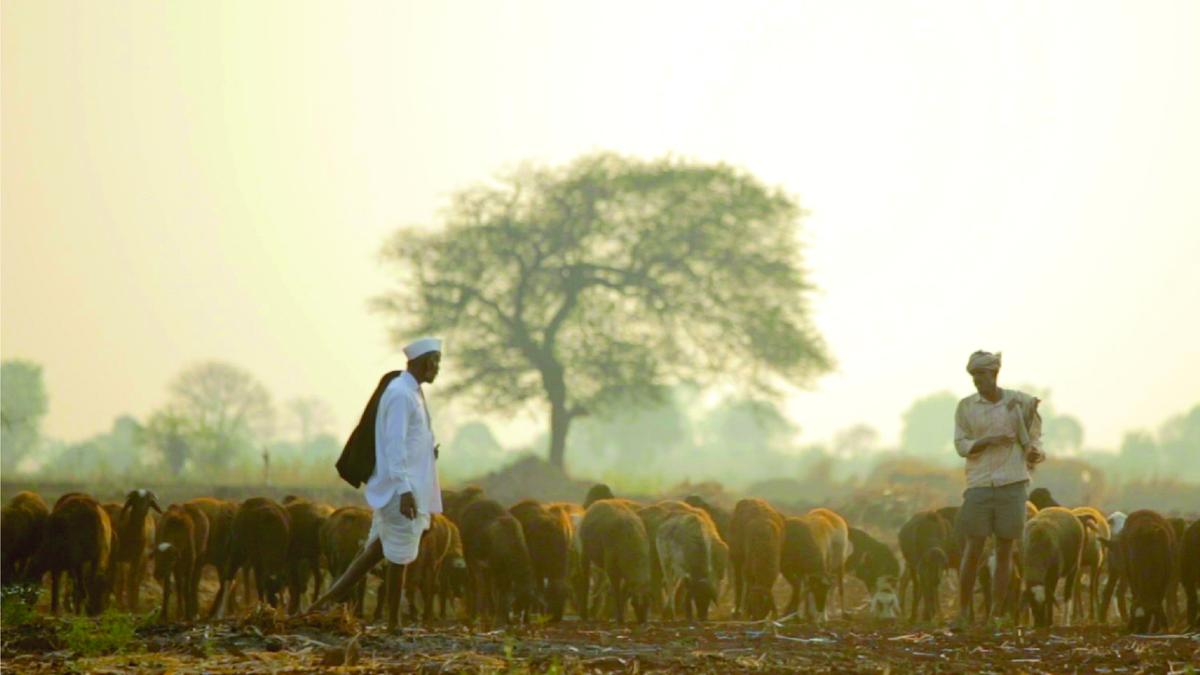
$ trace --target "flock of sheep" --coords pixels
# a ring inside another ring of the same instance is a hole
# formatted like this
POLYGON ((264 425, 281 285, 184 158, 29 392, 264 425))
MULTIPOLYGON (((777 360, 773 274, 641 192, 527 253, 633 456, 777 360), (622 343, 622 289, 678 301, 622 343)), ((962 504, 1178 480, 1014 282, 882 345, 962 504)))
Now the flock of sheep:
MULTIPOLYGON (((912 621, 937 619, 941 578, 960 564, 963 543, 955 528, 957 506, 915 513, 897 532, 902 563, 888 546, 826 507, 787 517, 763 499, 742 499, 731 513, 696 496, 647 504, 615 498, 605 485, 597 485, 582 504, 524 500, 507 509, 475 488, 444 492, 445 514, 436 514, 404 581, 412 619, 450 616, 450 604, 461 600, 466 616, 496 624, 543 615, 561 621, 569 601, 581 619, 605 615, 623 623, 628 606, 639 623, 651 616, 707 620, 710 608, 718 605, 728 575, 734 615, 751 620, 782 616, 820 621, 828 615, 829 594, 836 590, 845 615, 845 574, 850 573, 867 585, 871 617, 894 620, 906 604, 912 621), (790 599, 781 612, 773 591, 780 575, 790 587, 790 599)), ((121 609, 137 610, 143 577, 151 569, 162 590, 161 620, 169 620, 173 595, 176 619, 191 620, 201 615, 197 593, 202 571, 211 564, 217 571, 220 584, 207 616, 225 616, 239 579, 246 599, 252 586, 262 600, 296 614, 311 583, 313 598, 320 594, 324 569, 335 578, 343 573, 362 548, 371 525, 371 511, 355 506, 338 508, 300 498, 252 498, 240 503, 203 496, 162 509, 152 490, 131 490, 123 503, 102 503, 83 493, 63 494, 51 508, 35 492, 18 493, 3 509, 0 573, 6 586, 21 585, 36 594, 49 574, 52 612, 59 612, 62 575, 68 578, 67 608, 96 615, 112 602, 121 609)), ((1200 629, 1200 522, 1166 518, 1150 510, 1104 515, 1092 507, 1062 508, 1042 489, 1032 492, 1024 538, 1015 548, 1008 598, 990 598, 992 554, 985 556, 978 575, 987 610, 1041 626, 1083 618, 1104 624, 1113 597, 1131 632, 1162 631, 1177 623, 1200 629), (1186 597, 1186 613, 1180 618, 1177 597, 1180 584, 1186 597)), ((352 591, 350 602, 362 614, 366 580, 352 591)))

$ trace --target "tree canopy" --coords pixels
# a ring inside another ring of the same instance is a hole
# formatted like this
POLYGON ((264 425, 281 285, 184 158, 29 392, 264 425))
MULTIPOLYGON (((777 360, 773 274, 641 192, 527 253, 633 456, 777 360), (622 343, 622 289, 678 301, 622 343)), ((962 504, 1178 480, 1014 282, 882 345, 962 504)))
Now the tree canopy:
POLYGON ((48 409, 48 402, 40 364, 31 361, 20 359, 5 360, 0 367, 0 450, 0 468, 7 473, 16 468, 23 458, 36 449, 41 439, 41 422, 48 409))
POLYGON ((399 345, 422 333, 448 337, 445 372, 451 394, 468 394, 476 405, 494 412, 510 412, 538 401, 549 405, 551 432, 550 460, 561 466, 570 420, 631 399, 658 401, 666 387, 683 382, 733 382, 764 396, 779 394, 783 385, 805 385, 832 365, 823 340, 810 322, 807 295, 811 287, 802 264, 797 234, 802 211, 790 196, 733 167, 674 159, 642 160, 604 153, 584 157, 562 167, 525 166, 453 195, 440 228, 403 228, 385 244, 383 257, 397 268, 399 286, 374 301, 393 321, 393 337, 399 345))

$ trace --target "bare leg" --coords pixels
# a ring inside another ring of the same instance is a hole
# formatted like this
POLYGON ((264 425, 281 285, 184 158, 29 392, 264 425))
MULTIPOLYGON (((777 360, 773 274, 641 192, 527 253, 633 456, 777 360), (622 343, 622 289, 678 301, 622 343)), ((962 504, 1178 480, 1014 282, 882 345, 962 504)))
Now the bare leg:
POLYGON ((388 630, 393 632, 399 629, 399 615, 401 595, 405 584, 405 577, 406 565, 388 563, 387 568, 387 585, 388 621, 388 630))
POLYGON ((994 606, 988 617, 989 621, 994 616, 998 616, 1002 614, 1012 573, 1011 569, 1012 561, 1012 550, 1015 540, 996 537, 995 542, 996 569, 993 581, 992 595, 994 606))
POLYGON ((369 571, 383 559, 383 554, 381 540, 377 538, 364 548, 341 576, 330 586, 328 590, 309 607, 310 612, 323 610, 328 604, 342 600, 349 591, 354 588, 355 584, 366 576, 369 571))
POLYGON ((960 580, 959 587, 959 605, 960 611, 958 620, 959 624, 969 624, 973 617, 973 595, 980 558, 984 547, 985 537, 972 536, 966 538, 966 547, 962 557, 959 573, 960 580))

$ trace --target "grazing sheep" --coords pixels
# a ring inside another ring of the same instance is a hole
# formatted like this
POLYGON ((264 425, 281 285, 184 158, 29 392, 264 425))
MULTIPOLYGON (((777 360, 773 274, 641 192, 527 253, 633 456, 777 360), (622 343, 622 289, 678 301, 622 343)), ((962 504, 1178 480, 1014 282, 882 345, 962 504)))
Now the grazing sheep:
POLYGON ((830 569, 837 584, 840 609, 840 614, 845 615, 844 578, 844 565, 846 557, 851 553, 848 532, 848 525, 843 517, 830 509, 818 507, 810 510, 807 515, 813 515, 827 520, 833 528, 830 550, 830 569))
POLYGON ((662 598, 662 564, 659 558, 655 543, 659 526, 671 516, 682 513, 703 514, 700 509, 688 505, 681 501, 669 500, 663 500, 649 506, 634 506, 630 504, 642 521, 645 528, 650 547, 651 581, 650 610, 660 615, 663 609, 662 598))
POLYGON ((231 529, 229 553, 222 576, 226 593, 216 601, 220 603, 217 616, 222 619, 228 610, 228 583, 238 571, 247 568, 252 570, 259 597, 275 607, 279 606, 279 593, 285 587, 287 578, 287 554, 289 550, 291 526, 288 512, 273 500, 263 497, 254 497, 243 502, 236 513, 231 529))
POLYGON ((747 618, 757 620, 773 616, 776 610, 773 594, 773 587, 780 573, 783 538, 783 528, 778 520, 764 515, 751 519, 742 526, 743 598, 747 618))
MULTIPOLYGON (((877 587, 880 578, 889 577, 892 583, 890 593, 895 597, 895 582, 900 574, 900 566, 898 560, 890 547, 874 538, 865 531, 852 527, 847 531, 852 550, 845 563, 845 568, 866 584, 868 592, 873 596, 881 592, 877 587)), ((882 604, 887 600, 880 600, 882 604)))
MULTIPOLYGON (((778 541, 773 548, 776 552, 774 566, 778 569, 778 553, 781 542, 784 517, 764 500, 756 498, 740 500, 736 505, 730 524, 730 536, 729 543, 735 593, 735 614, 741 615, 746 609, 747 585, 745 581, 745 567, 749 561, 748 552, 760 558, 764 555, 770 557, 770 551, 755 551, 747 542, 747 527, 754 521, 766 518, 773 522, 778 533, 778 541)), ((758 525, 758 535, 763 545, 772 546, 772 536, 758 525)), ((764 568, 757 570, 764 575, 770 570, 764 568)), ((760 565, 769 565, 770 561, 759 560, 760 565)))
POLYGON ((1171 586, 1175 556, 1175 533, 1168 521, 1156 512, 1149 510, 1138 510, 1128 515, 1116 544, 1116 555, 1121 556, 1123 571, 1132 594, 1128 630, 1134 633, 1149 633, 1167 629, 1169 625, 1164 606, 1167 593, 1171 586))
MULTIPOLYGON (((1106 557, 1107 577, 1102 594, 1099 611, 1099 623, 1107 623, 1108 609, 1115 594, 1116 595, 1118 611, 1122 621, 1127 620, 1127 583, 1125 578, 1122 559, 1116 553, 1111 544, 1105 544, 1109 551, 1106 557)), ((1114 510, 1107 518, 1109 524, 1112 542, 1116 542, 1123 528, 1128 515, 1123 512, 1114 510)))
POLYGON ((1061 506, 1051 495, 1050 491, 1044 487, 1039 487, 1032 490, 1029 494, 1027 499, 1031 503, 1039 510, 1045 509, 1051 507, 1057 507, 1061 506))
MULTIPOLYGON (((196 561, 196 570, 194 583, 199 584, 205 567, 210 565, 214 567, 219 583, 217 599, 225 593, 226 582, 221 573, 228 557, 230 536, 233 521, 239 505, 235 502, 208 497, 198 497, 184 503, 185 508, 197 510, 204 515, 207 525, 207 537, 196 561)), ((210 617, 214 615, 218 608, 215 601, 206 614, 210 617)))
POLYGON ((1036 627, 1047 627, 1053 624, 1054 595, 1059 579, 1063 580, 1062 600, 1065 605, 1064 625, 1071 626, 1073 599, 1085 538, 1084 526, 1070 510, 1062 507, 1047 507, 1042 509, 1026 524, 1022 542, 1025 589, 1024 598, 1031 609, 1036 627))
POLYGON ((29 566, 28 578, 36 583, 46 572, 51 572, 51 611, 58 615, 58 591, 60 576, 65 571, 72 581, 74 605, 77 611, 85 611, 90 615, 97 615, 103 611, 108 590, 107 572, 111 555, 112 529, 110 518, 97 501, 89 496, 78 493, 60 498, 47 519, 42 542, 29 566))
POLYGON ((586 495, 583 504, 585 510, 597 501, 614 499, 615 495, 607 484, 599 483, 591 486, 586 495))
POLYGON ((0 514, 0 584, 7 586, 24 578, 29 564, 42 542, 46 522, 50 514, 50 510, 43 498, 33 492, 23 491, 14 496, 3 508, 0 514))
POLYGON ((709 516, 715 525, 722 540, 728 544, 730 534, 729 534, 732 515, 728 510, 712 504, 699 495, 689 495, 683 501, 689 505, 704 510, 709 516))
POLYGON ((901 611, 900 603, 895 590, 896 577, 889 575, 885 575, 877 578, 874 592, 869 603, 869 612, 872 617, 878 620, 893 621, 900 617, 901 611))
MULTIPOLYGON (((326 560, 330 574, 335 579, 340 578, 350 566, 364 546, 371 527, 372 514, 369 509, 357 506, 346 506, 333 511, 321 526, 319 534, 320 546, 326 560)), ((358 583, 350 594, 355 615, 359 617, 363 617, 366 586, 366 578, 358 583)))
POLYGON ((455 598, 461 598, 465 601, 469 581, 467 566, 465 560, 461 534, 454 522, 447 519, 450 542, 440 570, 437 590, 438 604, 438 618, 448 618, 447 605, 455 598))
POLYGON ((138 611, 140 588, 149 561, 153 554, 155 538, 155 525, 151 510, 161 514, 162 510, 153 491, 142 488, 128 493, 118 514, 112 521, 116 536, 116 545, 110 563, 112 567, 110 575, 113 580, 113 591, 116 595, 118 606, 129 611, 138 611))
POLYGON ((172 580, 177 594, 177 613, 180 620, 189 620, 194 618, 198 610, 198 579, 204 550, 207 544, 209 526, 207 516, 197 506, 172 504, 159 520, 156 530, 156 540, 154 552, 154 574, 162 589, 162 603, 160 621, 165 623, 168 619, 172 580))
POLYGON ((484 498, 482 489, 477 486, 469 486, 457 491, 447 490, 442 491, 443 512, 461 531, 462 525, 462 514, 471 504, 484 498))
POLYGON ((1200 519, 1191 523, 1185 531, 1179 547, 1180 573, 1180 579, 1184 589, 1186 600, 1186 624, 1191 631, 1200 630, 1200 599, 1198 599, 1198 589, 1200 589, 1200 519))
POLYGON ((532 565, 524 535, 519 522, 494 500, 482 499, 471 503, 462 513, 461 533, 463 538, 465 558, 473 585, 469 607, 472 618, 478 615, 504 623, 510 619, 510 610, 514 610, 519 616, 529 614, 535 602, 532 565))
POLYGON ((290 525, 289 548, 287 554, 287 572, 289 592, 288 612, 293 614, 300 610, 302 596, 310 576, 314 577, 313 600, 320 596, 322 584, 320 531, 324 522, 334 511, 332 506, 312 502, 306 499, 292 497, 285 499, 284 508, 288 514, 290 525))
POLYGON ((626 600, 632 603, 638 624, 646 621, 651 590, 650 543, 643 522, 629 505, 620 500, 598 500, 588 507, 579 525, 579 536, 581 547, 582 593, 578 594, 580 617, 587 621, 589 614, 588 588, 592 565, 599 567, 606 573, 616 623, 623 623, 626 600))
POLYGON ((1078 607, 1082 599, 1082 578, 1085 571, 1088 575, 1088 600, 1086 606, 1088 618, 1095 620, 1099 612, 1100 571, 1105 568, 1106 556, 1106 548, 1101 541, 1112 538, 1108 522, 1097 509, 1090 507, 1078 507, 1071 510, 1085 528, 1085 539, 1081 556, 1079 580, 1076 585, 1075 603, 1078 607))
POLYGON ((532 562, 536 589, 553 621, 561 621, 568 592, 567 578, 568 574, 570 541, 572 529, 569 518, 563 511, 552 511, 535 500, 524 500, 511 507, 509 511, 520 522, 529 550, 532 562))
POLYGON ((960 550, 954 530, 954 519, 949 519, 951 512, 943 510, 917 512, 901 527, 898 537, 900 549, 905 562, 904 574, 900 582, 900 598, 903 603, 905 586, 911 586, 913 590, 913 601, 910 608, 910 621, 916 621, 919 613, 922 620, 931 621, 939 615, 938 591, 942 574, 946 569, 957 566, 960 550))
POLYGON ((835 525, 826 517, 810 512, 803 516, 786 518, 784 526, 779 568, 792 590, 791 598, 785 612, 789 615, 800 616, 800 601, 804 602, 804 615, 811 620, 827 618, 827 600, 828 592, 836 577, 837 559, 834 550, 837 533, 835 525))
POLYGON ((709 604, 716 605, 719 595, 718 590, 728 555, 728 548, 721 539, 715 525, 707 513, 698 509, 693 512, 675 512, 657 527, 655 546, 662 568, 662 578, 667 595, 667 609, 671 617, 675 616, 678 607, 681 602, 689 622, 693 617, 693 610, 701 621, 707 621, 709 604))
POLYGON ((452 522, 442 514, 434 512, 431 516, 430 527, 425 532, 420 540, 417 558, 407 567, 405 577, 405 592, 408 598, 411 619, 430 621, 433 617, 434 600, 439 586, 439 576, 452 546, 451 529, 455 527, 452 522), (422 612, 417 612, 416 595, 420 592, 423 608, 422 612))

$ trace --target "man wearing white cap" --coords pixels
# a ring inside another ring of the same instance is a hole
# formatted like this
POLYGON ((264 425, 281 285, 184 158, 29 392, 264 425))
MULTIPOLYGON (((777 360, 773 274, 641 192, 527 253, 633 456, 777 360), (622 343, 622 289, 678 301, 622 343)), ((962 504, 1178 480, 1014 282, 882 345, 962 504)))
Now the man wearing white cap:
POLYGON ((439 371, 443 342, 436 338, 423 338, 404 347, 407 363, 406 370, 390 380, 379 398, 374 430, 375 462, 374 470, 366 482, 365 497, 374 514, 364 549, 347 570, 310 609, 319 609, 330 601, 339 599, 384 557, 388 562, 387 584, 388 620, 389 629, 398 628, 400 594, 404 584, 405 566, 416 559, 422 534, 429 528, 432 514, 442 511, 441 493, 436 470, 437 448, 421 384, 434 382, 439 371))

